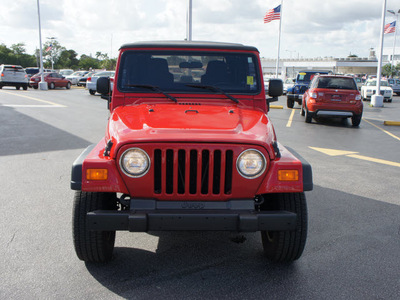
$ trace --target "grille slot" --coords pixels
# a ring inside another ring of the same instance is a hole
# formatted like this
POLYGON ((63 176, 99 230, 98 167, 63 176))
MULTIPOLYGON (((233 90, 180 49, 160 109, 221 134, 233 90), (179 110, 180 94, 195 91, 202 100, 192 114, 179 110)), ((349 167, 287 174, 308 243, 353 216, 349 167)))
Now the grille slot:
POLYGON ((216 195, 223 194, 228 195, 232 193, 233 150, 220 150, 216 149, 212 150, 206 149, 154 149, 154 193, 172 195, 172 194, 185 195, 185 194, 193 196, 198 194, 205 195, 216 195))

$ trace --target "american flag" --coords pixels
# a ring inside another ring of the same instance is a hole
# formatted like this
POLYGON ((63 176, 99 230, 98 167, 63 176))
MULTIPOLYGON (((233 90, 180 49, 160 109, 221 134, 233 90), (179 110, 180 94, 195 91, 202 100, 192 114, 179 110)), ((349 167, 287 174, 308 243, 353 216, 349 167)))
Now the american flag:
POLYGON ((52 44, 49 44, 51 45, 47 47, 45 51, 46 52, 50 51, 52 48, 52 44))
POLYGON ((278 5, 276 8, 268 10, 264 17, 264 23, 268 23, 272 21, 273 20, 279 20, 280 18, 281 5, 278 5))
POLYGON ((393 23, 389 23, 385 25, 384 30, 384 34, 393 33, 395 32, 396 28, 396 21, 391 22, 393 23))

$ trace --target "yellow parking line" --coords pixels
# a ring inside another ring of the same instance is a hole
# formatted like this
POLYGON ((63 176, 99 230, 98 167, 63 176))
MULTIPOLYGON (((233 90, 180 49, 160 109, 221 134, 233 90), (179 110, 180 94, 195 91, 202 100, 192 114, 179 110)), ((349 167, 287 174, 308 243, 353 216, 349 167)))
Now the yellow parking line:
POLYGON ((295 111, 295 109, 292 109, 292 111, 288 121, 286 125, 286 127, 291 127, 291 126, 293 119, 295 111))
POLYGON ((377 128, 390 136, 400 141, 400 137, 398 137, 395 135, 383 129, 378 126, 377 126, 371 122, 363 118, 363 120, 370 124, 371 125, 377 128))
POLYGON ((355 154, 351 154, 346 156, 359 159, 373 162, 377 163, 384 164, 391 166, 400 167, 400 163, 390 161, 386 160, 369 157, 361 155, 355 154))
POLYGON ((21 97, 26 98, 40 102, 50 104, 53 106, 60 107, 67 107, 63 105, 62 105, 49 101, 40 99, 33 97, 20 94, 3 91, 0 91, 0 92, 8 94, 15 96, 17 96, 21 97))

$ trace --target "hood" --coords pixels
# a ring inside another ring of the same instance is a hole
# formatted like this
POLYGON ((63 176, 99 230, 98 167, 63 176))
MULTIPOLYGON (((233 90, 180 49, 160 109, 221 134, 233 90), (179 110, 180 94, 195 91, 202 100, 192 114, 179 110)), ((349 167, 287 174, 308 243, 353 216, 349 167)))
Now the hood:
POLYGON ((112 139, 113 143, 117 145, 116 150, 122 146, 133 142, 138 143, 154 142, 217 143, 256 144, 271 150, 272 144, 276 140, 274 130, 268 117, 262 111, 234 106, 203 105, 186 103, 180 104, 143 104, 117 107, 111 114, 106 135, 107 140, 112 139))

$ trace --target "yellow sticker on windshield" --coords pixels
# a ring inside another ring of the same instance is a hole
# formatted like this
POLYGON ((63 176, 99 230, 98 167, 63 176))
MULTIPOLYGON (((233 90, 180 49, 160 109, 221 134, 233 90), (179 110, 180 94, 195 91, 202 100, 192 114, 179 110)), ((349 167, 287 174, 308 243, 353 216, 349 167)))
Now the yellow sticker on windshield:
POLYGON ((299 73, 299 75, 303 75, 303 76, 307 74, 308 73, 299 73))
POLYGON ((247 85, 253 85, 254 83, 254 77, 252 76, 247 76, 247 85))

